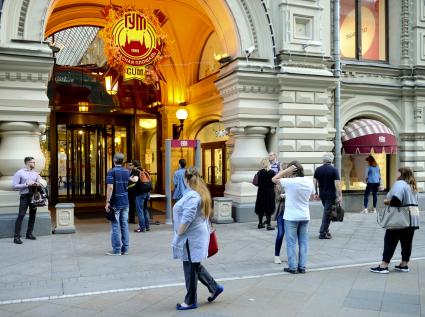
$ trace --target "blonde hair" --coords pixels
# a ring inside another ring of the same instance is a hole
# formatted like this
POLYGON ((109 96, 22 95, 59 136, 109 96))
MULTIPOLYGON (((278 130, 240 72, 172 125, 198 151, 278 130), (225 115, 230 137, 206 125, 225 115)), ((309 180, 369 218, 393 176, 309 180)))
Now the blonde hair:
POLYGON ((264 158, 263 160, 262 158, 260 165, 262 169, 268 169, 270 166, 270 162, 268 158, 264 158))
POLYGON ((210 193, 204 181, 200 175, 196 167, 188 167, 185 172, 185 177, 189 187, 195 191, 200 195, 201 199, 201 205, 203 217, 206 219, 211 218, 213 214, 213 211, 211 206, 212 202, 210 193))

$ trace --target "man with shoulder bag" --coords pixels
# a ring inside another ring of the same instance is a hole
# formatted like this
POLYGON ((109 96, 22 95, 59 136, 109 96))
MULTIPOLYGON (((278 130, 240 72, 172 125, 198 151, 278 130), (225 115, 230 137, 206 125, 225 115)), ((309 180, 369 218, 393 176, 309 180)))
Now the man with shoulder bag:
POLYGON ((13 177, 13 190, 20 190, 20 202, 18 215, 15 224, 14 243, 19 245, 23 243, 20 237, 22 223, 28 208, 29 208, 29 217, 26 235, 26 238, 32 240, 36 240, 36 238, 33 234, 33 230, 36 216, 37 209, 35 205, 31 204, 31 200, 34 193, 42 181, 41 177, 37 171, 35 171, 35 161, 34 157, 29 156, 24 159, 25 167, 17 171, 13 177))
POLYGON ((142 168, 140 162, 134 160, 134 165, 137 171, 130 179, 131 181, 135 183, 135 189, 136 211, 137 211, 139 227, 133 231, 137 232, 141 232, 150 231, 149 216, 147 205, 147 200, 148 202, 150 192, 152 189, 152 184, 151 177, 148 171, 142 168))

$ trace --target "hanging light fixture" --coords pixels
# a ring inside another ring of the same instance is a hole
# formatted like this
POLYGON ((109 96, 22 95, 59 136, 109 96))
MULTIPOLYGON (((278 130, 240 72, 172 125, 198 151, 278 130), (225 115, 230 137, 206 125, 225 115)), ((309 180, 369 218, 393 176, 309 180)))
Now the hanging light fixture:
POLYGON ((105 86, 106 92, 110 95, 116 95, 118 91, 118 78, 114 84, 112 76, 105 76, 105 86))

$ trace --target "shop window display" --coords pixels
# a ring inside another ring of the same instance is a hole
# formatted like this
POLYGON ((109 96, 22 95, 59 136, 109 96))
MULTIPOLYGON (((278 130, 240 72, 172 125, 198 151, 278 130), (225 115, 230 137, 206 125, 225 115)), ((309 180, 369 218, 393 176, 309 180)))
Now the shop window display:
POLYGON ((340 7, 340 26, 341 54, 342 58, 351 59, 383 61, 387 60, 387 0, 341 0, 340 7))

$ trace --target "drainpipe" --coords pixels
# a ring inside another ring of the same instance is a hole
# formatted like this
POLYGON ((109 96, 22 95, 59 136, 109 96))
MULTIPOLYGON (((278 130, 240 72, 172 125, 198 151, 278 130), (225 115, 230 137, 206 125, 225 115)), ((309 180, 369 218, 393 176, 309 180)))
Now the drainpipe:
POLYGON ((340 106, 341 83, 340 80, 341 69, 340 52, 340 33, 339 29, 340 21, 340 0, 334 0, 334 30, 333 34, 334 40, 334 56, 335 64, 334 75, 337 81, 334 97, 334 109, 335 127, 336 131, 335 136, 335 166, 341 176, 341 129, 340 106))

